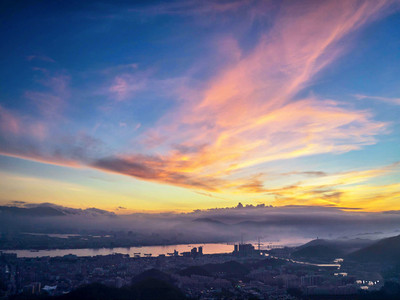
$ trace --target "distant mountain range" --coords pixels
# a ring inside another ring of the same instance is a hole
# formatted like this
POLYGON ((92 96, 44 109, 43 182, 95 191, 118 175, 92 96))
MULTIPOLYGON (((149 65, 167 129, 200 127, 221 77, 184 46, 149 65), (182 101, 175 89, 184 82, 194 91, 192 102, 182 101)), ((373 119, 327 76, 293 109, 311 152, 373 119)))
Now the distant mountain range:
POLYGON ((111 212, 95 208, 81 209, 77 209, 60 206, 45 203, 27 207, 7 206, 0 206, 0 216, 4 216, 8 215, 10 216, 33 217, 57 217, 71 215, 96 216, 115 216, 114 212, 111 212))
POLYGON ((7 214, 12 215, 18 216, 35 217, 45 217, 62 216, 67 215, 62 211, 52 207, 40 207, 24 208, 20 207, 4 206, 0 206, 0 214, 3 215, 7 214))

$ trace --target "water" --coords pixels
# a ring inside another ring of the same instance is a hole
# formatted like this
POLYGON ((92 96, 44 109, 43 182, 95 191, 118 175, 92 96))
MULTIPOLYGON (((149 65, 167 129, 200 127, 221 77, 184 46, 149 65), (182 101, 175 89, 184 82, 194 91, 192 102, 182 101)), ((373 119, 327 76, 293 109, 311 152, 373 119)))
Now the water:
POLYGON ((23 257, 30 258, 47 256, 52 257, 56 257, 71 254, 82 257, 83 256, 87 256, 108 255, 117 253, 120 254, 127 254, 131 257, 134 257, 135 253, 140 253, 140 256, 144 256, 144 254, 150 254, 153 256, 157 256, 161 254, 168 255, 168 253, 173 253, 175 249, 178 253, 190 251, 194 247, 203 246, 203 254, 209 254, 228 253, 232 252, 234 248, 233 245, 219 243, 211 244, 183 244, 179 245, 157 246, 133 247, 102 248, 95 249, 91 248, 79 249, 62 249, 40 250, 30 251, 32 250, 0 250, 5 253, 16 253, 18 258, 23 257))
MULTIPOLYGON (((333 267, 339 269, 341 268, 341 264, 336 262, 336 260, 335 259, 334 263, 314 263, 303 261, 294 260, 289 258, 285 258, 269 255, 269 257, 277 259, 282 259, 287 261, 290 262, 298 264, 314 266, 323 267, 333 267)), ((343 260, 344 259, 340 259, 342 263, 343 260)))
MULTIPOLYGON (((167 255, 175 250, 180 253, 189 251, 194 247, 203 246, 203 254, 208 254, 231 253, 234 249, 233 243, 207 243, 203 244, 183 244, 160 246, 128 247, 102 248, 67 249, 35 250, 0 250, 1 252, 8 253, 16 253, 18 257, 23 258, 46 257, 44 256, 57 257, 71 254, 81 257, 86 256, 109 255, 117 253, 120 254, 127 254, 131 257, 135 257, 135 253, 139 253, 142 257, 146 254, 151 254, 151 256, 157 256, 162 254, 167 255)), ((272 241, 261 243, 261 249, 279 248, 285 246, 296 246, 309 241, 311 239, 301 238, 295 239, 291 238, 272 241)), ((63 238, 67 238, 71 236, 80 236, 75 234, 52 234, 55 236, 63 238)), ((251 243, 257 248, 258 241, 250 241, 247 243, 251 243)), ((26 233, 28 234, 43 235, 36 233, 26 233)), ((50 236, 50 234, 42 234, 46 235, 50 236)))
POLYGON ((22 233, 25 234, 37 236, 45 236, 59 238, 67 239, 71 237, 75 237, 82 236, 79 234, 57 234, 33 233, 26 232, 22 233))

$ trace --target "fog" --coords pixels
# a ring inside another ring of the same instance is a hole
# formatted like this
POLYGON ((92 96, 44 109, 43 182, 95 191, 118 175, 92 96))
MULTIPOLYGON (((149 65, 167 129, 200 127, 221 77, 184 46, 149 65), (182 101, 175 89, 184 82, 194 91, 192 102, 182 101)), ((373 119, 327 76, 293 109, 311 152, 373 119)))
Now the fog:
POLYGON ((20 233, 24 232, 37 233, 101 234, 129 234, 134 237, 137 243, 143 242, 147 244, 209 242, 222 242, 253 241, 259 238, 265 241, 289 244, 316 238, 343 239, 365 238, 374 239, 388 236, 397 235, 400 222, 400 214, 396 211, 373 213, 362 212, 330 207, 306 206, 295 206, 273 207, 264 206, 254 207, 241 207, 205 210, 199 210, 189 213, 172 213, 150 214, 139 213, 126 215, 118 215, 100 210, 93 209, 85 210, 78 210, 47 204, 39 204, 35 207, 51 207, 64 214, 57 216, 39 215, 30 215, 31 209, 36 206, 25 206, 26 210, 23 215, 19 212, 11 212, 0 209, 0 229, 2 233, 20 233))

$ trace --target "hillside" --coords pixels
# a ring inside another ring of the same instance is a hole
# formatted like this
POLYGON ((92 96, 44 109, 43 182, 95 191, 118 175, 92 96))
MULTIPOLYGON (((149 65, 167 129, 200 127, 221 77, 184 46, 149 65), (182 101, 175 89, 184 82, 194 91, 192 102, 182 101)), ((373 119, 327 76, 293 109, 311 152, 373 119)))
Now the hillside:
POLYGON ((332 260, 336 258, 340 257, 343 255, 343 251, 335 246, 333 245, 310 245, 312 246, 307 246, 295 251, 291 254, 292 257, 298 259, 304 259, 311 260, 315 259, 320 260, 332 260))
POLYGON ((348 258, 354 260, 362 262, 385 262, 389 263, 394 262, 400 262, 400 235, 392 237, 383 239, 369 246, 363 248, 352 253, 348 255, 348 258))
POLYGON ((229 276, 241 276, 245 275, 249 273, 249 269, 247 267, 240 263, 235 261, 229 261, 224 263, 218 264, 207 264, 201 267, 209 273, 214 274, 219 274, 223 273, 229 276))
POLYGON ((368 239, 364 239, 356 238, 358 239, 338 240, 334 240, 316 239, 311 241, 296 248, 292 255, 294 258, 319 259, 332 259, 344 256, 355 251, 368 246, 374 243, 374 241, 368 239))

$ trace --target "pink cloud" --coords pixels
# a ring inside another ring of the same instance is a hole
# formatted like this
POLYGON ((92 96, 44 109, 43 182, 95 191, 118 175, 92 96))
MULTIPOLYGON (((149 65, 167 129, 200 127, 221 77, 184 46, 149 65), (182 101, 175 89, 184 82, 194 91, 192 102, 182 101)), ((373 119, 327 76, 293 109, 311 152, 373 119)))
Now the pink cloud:
POLYGON ((41 114, 47 117, 57 117, 62 109, 65 105, 64 99, 58 96, 56 96, 50 93, 43 92, 25 91, 25 97, 30 100, 34 104, 41 114))
POLYGON ((123 74, 115 77, 113 83, 109 89, 113 97, 118 101, 122 101, 126 100, 130 97, 136 92, 141 90, 146 87, 147 75, 141 74, 139 75, 123 74))
MULTIPOLYGON (((283 8, 272 29, 264 34, 252 52, 244 56, 239 53, 232 56, 232 63, 212 79, 204 90, 188 97, 181 107, 167 115, 160 121, 159 126, 150 130, 144 140, 146 144, 163 149, 163 159, 166 169, 184 174, 197 174, 220 179, 245 168, 271 161, 324 153, 341 153, 358 149, 376 142, 375 137, 386 130, 386 123, 374 121, 370 112, 346 108, 336 101, 313 98, 294 100, 294 96, 301 90, 312 82, 317 73, 334 61, 346 49, 339 42, 346 36, 383 13, 391 1, 357 3, 351 2, 324 1, 315 3, 312 7, 293 3, 283 8), (173 147, 181 144, 199 150, 191 153, 183 153, 173 147)), ((228 46, 238 52, 236 45, 229 41, 228 46)))
POLYGON ((47 136, 48 129, 44 122, 38 121, 31 117, 19 115, 13 111, 4 108, 0 105, 0 132, 2 136, 7 136, 10 141, 21 138, 25 138, 27 139, 32 138, 36 139, 40 141, 44 140, 47 136))
POLYGON ((40 122, 35 122, 37 123, 32 124, 29 126, 29 130, 32 136, 34 136, 37 140, 42 141, 46 138, 48 134, 48 130, 46 125, 40 122))
POLYGON ((12 134, 16 135, 20 133, 21 131, 21 122, 19 118, 16 115, 9 111, 4 108, 0 105, 0 128, 3 134, 12 134))
POLYGON ((255 3, 256 1, 243 0, 223 1, 217 1, 211 0, 201 1, 187 0, 189 1, 174 2, 164 3, 156 5, 152 5, 138 9, 131 9, 130 12, 137 12, 144 13, 152 15, 161 15, 165 14, 176 15, 191 15, 218 14, 231 12, 248 6, 255 3))
POLYGON ((48 70, 44 70, 42 78, 37 81, 40 85, 46 88, 46 91, 40 90, 42 91, 29 90, 25 92, 25 97, 31 101, 31 102, 44 117, 53 119, 61 117, 62 111, 66 108, 67 104, 67 99, 70 97, 69 86, 70 77, 65 74, 51 74, 48 70))
MULTIPOLYGON (((264 181, 251 168, 276 160, 289 159, 324 153, 341 153, 362 148, 375 143, 378 135, 386 132, 388 124, 374 120, 370 112, 352 108, 334 100, 312 97, 295 98, 299 92, 312 83, 318 73, 329 65, 346 50, 343 39, 386 12, 391 1, 319 1, 303 3, 294 1, 284 3, 271 28, 263 33, 253 50, 242 51, 238 43, 230 36, 221 38, 218 51, 228 63, 198 89, 192 90, 184 84, 177 88, 179 96, 178 106, 159 120, 157 125, 144 133, 141 141, 149 154, 125 153, 98 158, 87 154, 85 143, 51 153, 31 154, 41 160, 85 163, 95 168, 146 180, 211 191, 265 191, 264 181), (247 178, 240 174, 243 170, 247 170, 247 178)), ((107 92, 117 101, 125 101, 148 85, 148 74, 136 73, 117 74, 107 92)), ((58 100, 39 93, 26 95, 48 109, 58 100)), ((55 97, 66 90, 65 80, 52 78, 49 83, 55 97)), ((207 2, 213 10, 230 11, 239 8, 242 2, 235 2, 236 7, 227 3, 207 2)), ((20 124, 15 122, 10 128, 19 133, 20 124)), ((326 193, 326 197, 333 201, 337 195, 326 193)), ((29 156, 28 152, 19 150, 18 155, 29 156)), ((41 137, 41 129, 35 131, 37 139, 41 137)), ((166 7, 168 11, 177 11, 174 7, 166 7)), ((158 81, 162 87, 165 82, 158 81)))

